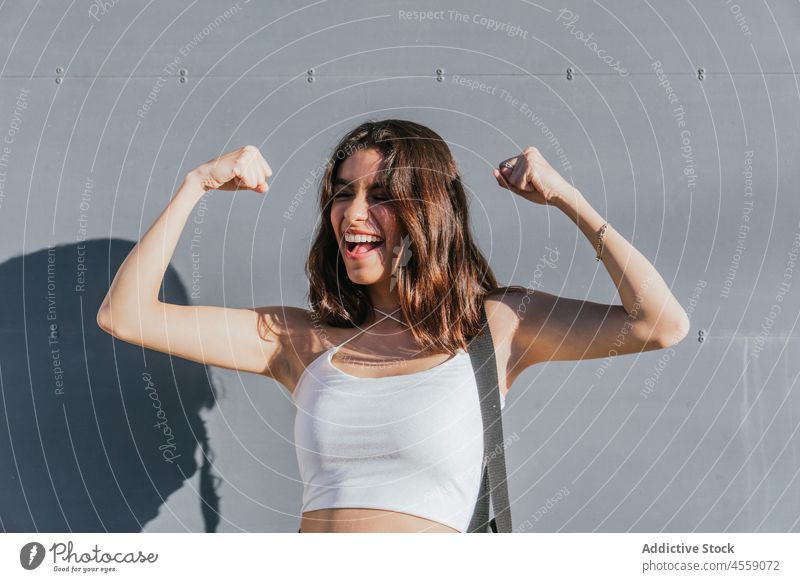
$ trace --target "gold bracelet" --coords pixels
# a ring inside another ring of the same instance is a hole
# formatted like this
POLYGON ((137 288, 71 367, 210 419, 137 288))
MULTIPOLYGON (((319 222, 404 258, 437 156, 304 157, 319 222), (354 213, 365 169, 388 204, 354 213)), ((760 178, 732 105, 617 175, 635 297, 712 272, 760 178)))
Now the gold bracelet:
POLYGON ((608 226, 609 226, 607 222, 600 228, 598 232, 599 238, 596 248, 596 261, 600 260, 602 255, 602 251, 604 247, 604 240, 606 231, 608 226))

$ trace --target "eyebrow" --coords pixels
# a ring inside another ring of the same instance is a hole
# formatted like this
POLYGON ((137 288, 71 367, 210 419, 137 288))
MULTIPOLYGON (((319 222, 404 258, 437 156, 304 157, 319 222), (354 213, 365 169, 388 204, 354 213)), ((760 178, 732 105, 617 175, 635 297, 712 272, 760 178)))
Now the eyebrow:
MULTIPOLYGON (((335 178, 333 185, 335 187, 340 186, 344 186, 346 187, 351 185, 351 182, 346 180, 342 178, 335 178)), ((384 188, 384 184, 380 181, 375 181, 369 185, 367 189, 370 190, 378 188, 384 188)))

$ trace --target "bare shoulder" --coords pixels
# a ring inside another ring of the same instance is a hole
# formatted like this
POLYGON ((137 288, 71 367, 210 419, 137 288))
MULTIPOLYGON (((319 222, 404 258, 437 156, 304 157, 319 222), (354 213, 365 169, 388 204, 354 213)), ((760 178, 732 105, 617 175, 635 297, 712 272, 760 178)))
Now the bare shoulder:
POLYGON ((305 308, 281 305, 274 305, 255 308, 251 309, 258 315, 259 326, 258 327, 261 337, 281 340, 306 331, 311 327, 311 312, 305 308))
POLYGON ((526 290, 523 288, 505 287, 494 291, 485 297, 485 306, 487 319, 492 337, 498 368, 498 379, 500 383, 502 393, 506 394, 524 368, 519 364, 521 360, 518 331, 522 317, 522 310, 524 310, 526 290))
POLYGON ((561 329, 560 324, 556 321, 559 317, 556 307, 559 303, 564 304, 563 298, 537 289, 519 286, 510 286, 497 289, 486 297, 486 310, 496 350, 504 358, 509 388, 524 370, 535 364, 552 358, 552 354, 546 348, 553 343, 554 330, 561 329))
POLYGON ((263 339, 270 338, 278 345, 273 359, 274 379, 283 384, 291 393, 307 363, 327 348, 330 341, 326 327, 316 318, 311 310, 299 307, 270 306, 253 309, 259 315, 259 333, 263 339))
POLYGON ((534 290, 515 287, 503 287, 487 295, 485 300, 487 318, 493 337, 497 339, 512 337, 517 329, 521 320, 530 308, 531 300, 530 296, 534 293, 534 290))
POLYGON ((291 390, 298 352, 302 353, 307 349, 307 345, 312 337, 313 321, 311 311, 306 308, 280 305, 251 308, 258 318, 258 333, 262 341, 270 343, 274 345, 273 355, 270 364, 273 378, 291 390))

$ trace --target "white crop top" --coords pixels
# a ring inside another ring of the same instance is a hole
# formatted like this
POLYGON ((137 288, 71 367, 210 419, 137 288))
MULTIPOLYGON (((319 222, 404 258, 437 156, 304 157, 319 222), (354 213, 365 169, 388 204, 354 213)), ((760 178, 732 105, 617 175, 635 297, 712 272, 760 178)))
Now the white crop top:
MULTIPOLYGON (((483 429, 478 392, 469 354, 462 349, 444 363, 418 373, 371 378, 353 376, 336 367, 331 359, 345 342, 320 354, 304 370, 292 394, 296 409, 294 433, 299 470, 304 485, 302 512, 326 508, 371 508, 407 513, 442 523, 462 532, 467 530, 478 497, 484 448, 483 429)), ((506 400, 500 392, 502 409, 506 400)))

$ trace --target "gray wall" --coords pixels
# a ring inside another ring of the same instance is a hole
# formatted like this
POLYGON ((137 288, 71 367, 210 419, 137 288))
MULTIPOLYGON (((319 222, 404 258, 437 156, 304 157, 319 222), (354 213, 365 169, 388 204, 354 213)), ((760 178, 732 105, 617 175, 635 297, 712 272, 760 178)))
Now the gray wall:
POLYGON ((198 365, 110 340, 93 322, 96 309, 122 259, 166 204, 186 171, 218 154, 250 142, 259 146, 275 172, 268 195, 214 193, 198 207, 174 257, 163 292, 170 301, 235 306, 304 304, 307 287, 302 267, 315 220, 315 187, 306 183, 341 134, 365 119, 399 116, 428 124, 448 141, 469 186, 475 231, 500 280, 574 297, 618 304, 613 284, 582 234, 555 209, 532 205, 497 187, 490 169, 528 145, 536 146, 622 234, 653 262, 692 317, 691 335, 674 349, 603 360, 553 363, 528 369, 511 389, 504 416, 513 518, 517 531, 800 531, 800 412, 797 320, 800 289, 795 258, 800 242, 798 179, 800 8, 790 0, 758 3, 637 1, 551 3, 235 2, 54 2, 35 5, 17 0, 0 6, 0 285, 5 298, 0 326, 0 520, 5 531, 296 531, 302 493, 292 442, 293 404, 277 382, 198 365), (163 443, 154 406, 159 406, 175 438, 163 443), (419 9, 444 11, 422 23, 399 13, 419 9))

